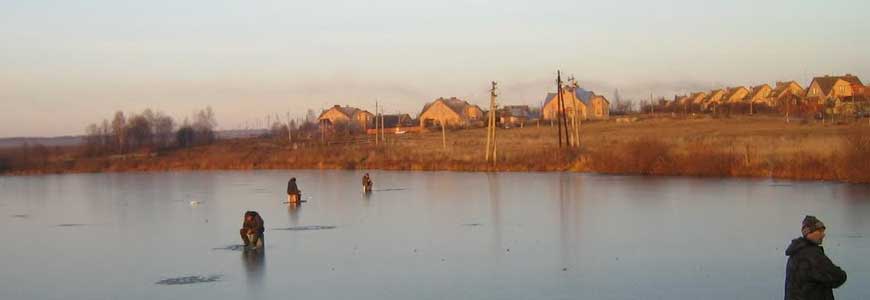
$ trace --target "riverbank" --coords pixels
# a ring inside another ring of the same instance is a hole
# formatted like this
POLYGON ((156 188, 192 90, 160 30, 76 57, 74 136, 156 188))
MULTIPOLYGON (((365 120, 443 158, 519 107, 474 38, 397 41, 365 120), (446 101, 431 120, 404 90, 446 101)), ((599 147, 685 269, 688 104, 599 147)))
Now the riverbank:
POLYGON ((805 180, 827 180, 870 183, 870 127, 865 123, 850 125, 831 125, 809 122, 785 123, 781 118, 764 117, 675 119, 666 118, 642 119, 632 123, 590 122, 582 126, 581 148, 575 149, 559 148, 555 127, 541 126, 498 130, 498 161, 494 164, 484 160, 485 129, 446 131, 446 146, 440 132, 387 136, 387 144, 373 142, 373 135, 352 140, 333 140, 326 144, 316 141, 295 144, 267 139, 243 139, 223 140, 211 145, 149 153, 95 157, 79 157, 62 151, 32 167, 7 169, 6 174, 20 175, 53 173, 198 170, 301 169, 374 169, 397 170, 504 171, 564 171, 656 175, 738 177, 764 177, 805 180))

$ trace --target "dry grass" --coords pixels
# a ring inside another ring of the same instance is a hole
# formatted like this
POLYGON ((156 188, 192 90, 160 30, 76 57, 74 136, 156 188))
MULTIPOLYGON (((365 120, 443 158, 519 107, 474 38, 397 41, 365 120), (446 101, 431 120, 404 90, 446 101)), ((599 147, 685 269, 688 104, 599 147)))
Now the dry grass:
POLYGON ((644 119, 634 123, 598 122, 585 123, 582 127, 581 147, 577 149, 559 149, 555 127, 542 126, 498 131, 498 161, 495 165, 484 161, 485 129, 448 131, 446 150, 442 144, 441 132, 389 136, 386 144, 375 146, 371 136, 351 141, 333 141, 328 146, 313 142, 291 145, 263 139, 229 140, 212 145, 176 150, 155 155, 142 154, 137 157, 77 159, 73 161, 51 163, 38 168, 20 168, 9 171, 16 174, 56 172, 144 171, 155 170, 333 168, 348 169, 495 171, 573 171, 654 175, 770 177, 815 180, 837 180, 857 182, 870 182, 870 129, 867 125, 828 125, 794 122, 787 124, 780 118, 752 117, 754 118, 644 119))

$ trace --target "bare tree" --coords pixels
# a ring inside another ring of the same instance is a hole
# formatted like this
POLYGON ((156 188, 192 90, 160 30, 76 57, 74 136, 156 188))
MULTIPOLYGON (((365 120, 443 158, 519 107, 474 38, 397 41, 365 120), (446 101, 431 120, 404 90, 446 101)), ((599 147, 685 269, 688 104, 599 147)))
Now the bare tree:
MULTIPOLYGON (((145 114, 138 115, 134 114, 130 118, 127 125, 126 132, 130 149, 137 149, 151 145, 153 134, 151 124, 145 114)), ((153 118, 153 113, 151 117, 153 118)))
POLYGON ((85 141, 85 151, 86 155, 94 155, 102 151, 103 147, 103 141, 102 132, 97 124, 89 124, 85 130, 86 134, 85 141))
POLYGON ((308 109, 306 114, 305 121, 307 123, 317 123, 317 120, 318 118, 316 114, 313 109, 308 109))
POLYGON ((194 141, 198 144, 211 144, 216 138, 214 130, 217 125, 215 114, 210 106, 205 109, 201 110, 195 114, 194 121, 192 126, 195 131, 194 141))
POLYGON ((158 112, 155 117, 152 123, 154 135, 155 143, 157 147, 168 147, 171 143, 173 131, 175 126, 175 122, 171 117, 158 112))
POLYGON ((112 128, 112 135, 114 139, 113 143, 115 144, 116 151, 123 153, 126 149, 126 117, 122 111, 117 111, 114 116, 113 120, 111 124, 112 128))
POLYGON ((194 145, 195 139, 194 140, 195 135, 195 131, 193 127, 192 127, 187 119, 185 119, 180 127, 176 133, 176 142, 179 147, 189 147, 194 145))

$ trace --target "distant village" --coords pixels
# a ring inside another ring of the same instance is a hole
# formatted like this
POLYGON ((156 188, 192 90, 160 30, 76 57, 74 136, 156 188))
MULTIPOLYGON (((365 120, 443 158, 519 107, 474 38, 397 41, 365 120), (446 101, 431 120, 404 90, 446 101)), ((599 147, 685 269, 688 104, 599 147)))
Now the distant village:
MULTIPOLYGON (((604 96, 575 85, 566 85, 561 92, 567 117, 572 118, 576 115, 580 121, 607 120, 614 116, 636 113, 657 113, 675 116, 750 114, 780 114, 822 119, 827 116, 866 117, 870 109, 870 87, 866 87, 857 76, 847 74, 842 76, 816 76, 806 88, 794 81, 777 82, 772 86, 766 83, 750 87, 741 86, 720 88, 709 91, 699 91, 684 95, 676 95, 671 99, 662 98, 639 102, 637 109, 633 109, 631 104, 618 103, 614 105, 604 96)), ((322 130, 329 132, 343 132, 354 134, 383 132, 387 134, 395 133, 416 132, 444 127, 454 129, 484 127, 488 111, 457 97, 437 98, 425 104, 415 118, 408 114, 375 114, 360 108, 337 105, 323 111, 317 119, 322 130)), ((499 106, 496 111, 496 121, 502 128, 521 127, 531 124, 551 124, 561 117, 557 93, 546 93, 540 107, 508 104, 499 106)))
POLYGON ((722 113, 735 114, 777 113, 781 114, 794 113, 813 116, 819 118, 827 116, 838 116, 847 117, 857 115, 861 116, 870 109, 868 102, 870 98, 870 87, 866 87, 857 76, 847 74, 842 76, 825 76, 815 77, 805 89, 795 81, 778 82, 772 87, 766 83, 750 87, 741 86, 694 92, 687 95, 676 95, 671 99, 660 99, 647 104, 643 110, 690 114, 718 114, 722 113))

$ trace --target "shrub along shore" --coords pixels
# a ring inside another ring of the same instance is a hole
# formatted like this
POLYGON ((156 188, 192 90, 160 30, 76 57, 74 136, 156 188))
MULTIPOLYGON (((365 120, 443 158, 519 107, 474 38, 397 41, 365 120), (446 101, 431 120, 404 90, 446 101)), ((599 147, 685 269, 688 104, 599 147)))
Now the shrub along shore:
POLYGON ((9 149, 0 151, 0 173, 11 175, 100 172, 209 170, 300 169, 359 169, 477 171, 562 171, 649 175, 726 177, 756 177, 803 180, 825 180, 864 183, 870 183, 870 125, 860 123, 835 125, 810 122, 785 122, 782 118, 764 117, 676 119, 660 117, 640 120, 630 123, 604 121, 584 123, 581 128, 581 147, 575 148, 559 147, 556 128, 543 125, 497 130, 497 161, 493 163, 484 160, 486 129, 448 130, 444 136, 439 132, 386 136, 386 142, 375 143, 374 136, 339 137, 323 140, 317 138, 293 143, 275 137, 220 140, 212 144, 182 148, 138 151, 121 155, 84 155, 80 148, 41 149, 43 154, 34 158, 34 149, 9 149))

